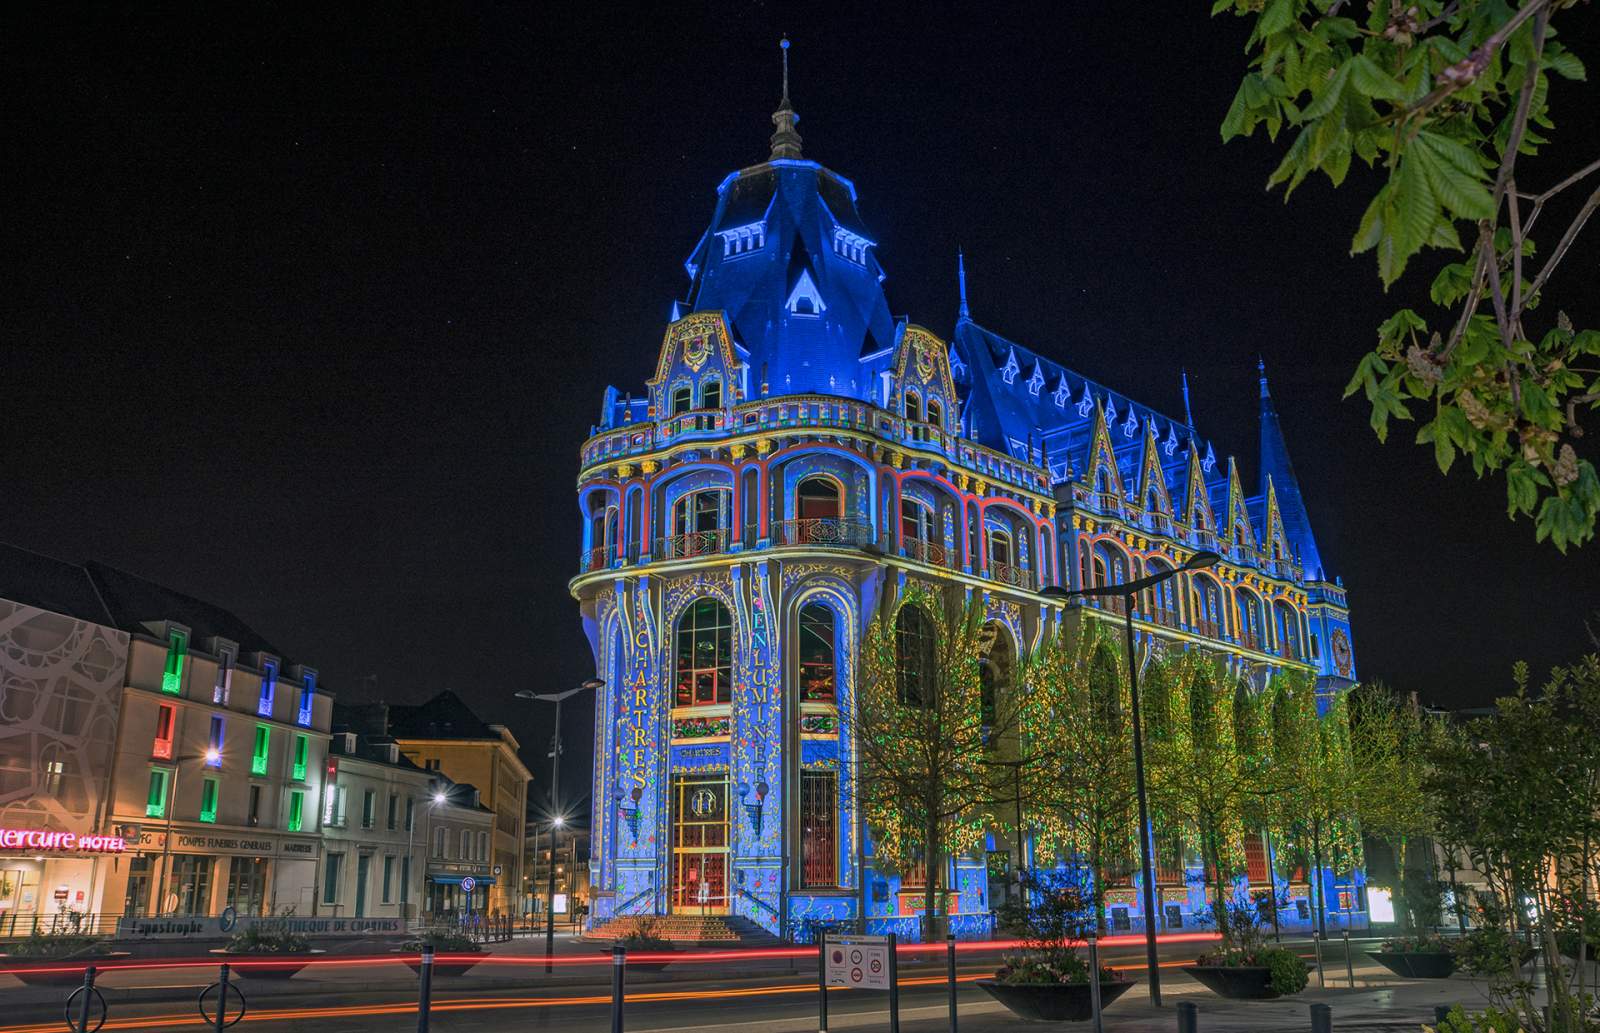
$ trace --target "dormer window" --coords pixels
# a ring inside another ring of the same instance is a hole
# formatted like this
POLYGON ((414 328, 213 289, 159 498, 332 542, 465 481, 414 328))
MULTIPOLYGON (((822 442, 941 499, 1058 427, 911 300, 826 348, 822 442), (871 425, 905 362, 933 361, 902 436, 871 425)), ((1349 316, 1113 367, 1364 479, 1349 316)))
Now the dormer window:
POLYGON ((923 417, 917 393, 907 391, 904 397, 904 414, 906 419, 912 421, 921 421, 923 417))
POLYGON ((702 396, 701 409, 717 409, 722 407, 722 390, 720 381, 712 381, 702 386, 702 396))
POLYGON ((1058 385, 1051 399, 1058 408, 1065 408, 1070 398, 1070 393, 1064 376, 1058 383, 1058 385))
POLYGON ((669 416, 675 416, 688 411, 692 408, 692 388, 686 384, 673 389, 670 402, 669 416))
POLYGON ((1045 381, 1040 366, 1036 363, 1035 369, 1027 382, 1027 388, 1032 396, 1038 397, 1045 381))
POLYGON ((833 239, 833 249, 835 253, 859 265, 864 265, 868 248, 875 246, 873 241, 840 227, 835 227, 833 239))
POLYGON ((1020 370, 1014 351, 1008 353, 1007 359, 1000 371, 1003 379, 1007 385, 1013 384, 1020 370))
POLYGON ((722 238, 725 258, 735 257, 756 252, 764 248, 765 236, 765 222, 757 222, 718 232, 718 236, 722 238))
POLYGON ((926 410, 927 422, 936 425, 941 424, 942 418, 942 410, 938 399, 930 397, 927 401, 926 410))
POLYGON ((802 271, 786 303, 786 307, 791 314, 802 316, 816 316, 826 311, 826 306, 818 289, 808 271, 802 271))

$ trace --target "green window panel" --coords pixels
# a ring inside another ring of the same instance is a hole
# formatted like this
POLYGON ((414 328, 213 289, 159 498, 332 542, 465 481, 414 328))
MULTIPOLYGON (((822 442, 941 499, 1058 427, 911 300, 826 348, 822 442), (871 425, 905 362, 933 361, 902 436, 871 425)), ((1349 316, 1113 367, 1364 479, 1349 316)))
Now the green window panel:
POLYGON ((256 729, 251 771, 253 775, 263 775, 267 774, 270 740, 270 727, 263 725, 258 725, 256 729))
POLYGON ((290 795, 288 824, 287 831, 298 832, 302 830, 303 826, 304 792, 299 791, 292 791, 290 795))
POLYGON ((215 823, 217 811, 218 785, 216 779, 206 778, 203 784, 199 821, 209 823, 215 823))
POLYGON ((303 735, 296 735, 295 742, 292 778, 297 781, 304 781, 307 775, 308 759, 308 738, 303 735))
POLYGON ((163 818, 166 814, 169 774, 165 769, 153 768, 151 772, 147 802, 146 813, 147 817, 163 818))
POLYGON ((182 690, 182 678, 186 647, 186 638, 181 632, 173 632, 170 637, 163 675, 162 692, 179 695, 182 690))

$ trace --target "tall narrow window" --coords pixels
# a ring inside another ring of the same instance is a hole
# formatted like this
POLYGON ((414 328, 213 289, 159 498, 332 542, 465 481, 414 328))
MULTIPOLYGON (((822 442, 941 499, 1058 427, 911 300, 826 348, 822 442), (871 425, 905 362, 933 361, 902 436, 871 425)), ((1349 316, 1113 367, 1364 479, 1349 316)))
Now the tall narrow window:
POLYGON ((675 416, 681 413, 689 411, 692 407, 692 388, 688 385, 682 385, 673 389, 671 397, 671 408, 668 416, 675 416))
POLYGON ((166 814, 169 773, 166 769, 158 768, 151 768, 146 811, 146 817, 164 818, 166 814))
POLYGON ((801 771, 801 863, 803 888, 825 888, 837 886, 837 773, 832 771, 801 771))
POLYGON ((721 526, 722 492, 714 490, 693 492, 679 499, 675 509, 676 529, 679 534, 717 531, 721 526))
POLYGON ((920 421, 924 418, 918 396, 915 392, 907 391, 904 396, 904 416, 909 421, 920 421))
POLYGON ((998 565, 1012 566, 1014 562, 1012 537, 1009 532, 1001 528, 989 527, 987 531, 989 556, 989 563, 991 568, 998 565))
POLYGON ((273 716, 275 690, 277 678, 277 664, 269 659, 262 662, 260 689, 257 712, 258 716, 269 717, 273 716))
POLYGON ((896 673, 898 702, 902 705, 920 708, 930 703, 933 689, 932 680, 934 673, 934 633, 926 611, 916 604, 903 605, 896 617, 896 673))
POLYGON ((187 646, 187 640, 183 633, 175 631, 170 634, 163 675, 162 692, 179 695, 182 691, 182 678, 187 646))
POLYGON ((466 830, 462 830, 460 834, 460 856, 464 859, 469 859, 472 855, 471 848, 472 840, 470 831, 466 830))
POLYGON ((225 724, 225 716, 218 714, 213 714, 210 719, 210 729, 206 765, 213 768, 220 768, 222 763, 222 753, 224 746, 225 724))
POLYGON ((344 853, 328 853, 325 859, 325 868, 322 900, 323 904, 335 904, 338 899, 344 857, 344 853))
POLYGON ((446 849, 447 845, 447 830, 443 827, 437 827, 434 831, 433 855, 437 858, 443 858, 447 857, 446 849))
POLYGON ((300 692, 297 716, 297 723, 304 727, 309 727, 312 721, 316 691, 315 682, 315 674, 307 672, 304 677, 304 685, 300 692))
POLYGON ((171 704, 159 704, 152 753, 153 758, 171 760, 174 753, 173 746, 175 719, 175 709, 171 704))
POLYGON ((398 817, 398 796, 392 792, 387 796, 387 806, 386 823, 387 829, 393 831, 397 829, 398 817))
POLYGON ((303 735, 295 735, 292 771, 292 778, 296 781, 305 781, 307 775, 309 746, 307 737, 303 735))
POLYGON ((414 830, 414 822, 415 802, 414 798, 408 796, 405 805, 405 827, 406 831, 410 832, 414 830))
POLYGON ((1244 838, 1246 865, 1248 881, 1252 885, 1263 885, 1269 882, 1269 869, 1267 852, 1262 834, 1258 832, 1247 832, 1244 838))
POLYGON ((260 818, 261 786, 252 783, 249 789, 247 822, 250 827, 258 826, 260 818))
POLYGON ((409 853, 401 859, 400 903, 404 905, 409 903, 409 891, 411 868, 411 858, 409 853))
POLYGON ((709 598, 702 598, 692 603, 679 620, 676 638, 676 673, 675 706, 691 706, 731 702, 732 630, 730 613, 721 603, 709 598))
POLYGON ((372 828, 374 823, 375 793, 370 789, 364 791, 362 811, 362 828, 367 829, 372 828))
POLYGON ((717 409, 722 407, 722 389, 719 381, 712 381, 702 386, 702 409, 717 409))
POLYGON ((801 608, 799 616, 799 684, 802 700, 809 701, 834 702, 836 697, 835 622, 833 610, 820 603, 810 603, 801 608))
POLYGON ((304 793, 297 790, 290 793, 288 822, 287 830, 293 832, 300 832, 303 827, 304 793))
POLYGON ((213 778, 204 778, 202 785, 202 789, 199 820, 206 823, 215 823, 217 814, 218 782, 213 778))
POLYGON ((393 902, 393 872, 395 859, 393 855, 385 855, 383 859, 381 899, 382 903, 387 904, 393 902))
POLYGON ((942 416, 942 409, 937 398, 930 397, 927 401, 926 406, 926 410, 927 422, 937 425, 941 424, 942 416))
POLYGON ((489 834, 486 832, 479 832, 478 837, 479 859, 485 861, 489 860, 489 844, 488 846, 489 834))
POLYGON ((251 770, 253 775, 266 775, 268 768, 268 764, 270 744, 270 727, 263 725, 257 725, 255 733, 251 770))
POLYGON ((233 674, 234 659, 231 653, 224 651, 219 653, 215 680, 213 690, 213 704, 227 705, 231 696, 231 685, 233 674))
POLYGON ((908 551, 914 551, 911 543, 931 543, 934 539, 934 522, 932 508, 919 500, 901 497, 901 532, 903 541, 907 544, 908 551))

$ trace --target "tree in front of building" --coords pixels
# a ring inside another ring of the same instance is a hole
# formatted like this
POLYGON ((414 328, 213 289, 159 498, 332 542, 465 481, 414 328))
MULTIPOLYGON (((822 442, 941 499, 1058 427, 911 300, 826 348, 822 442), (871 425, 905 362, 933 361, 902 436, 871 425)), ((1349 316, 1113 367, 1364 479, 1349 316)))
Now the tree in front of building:
POLYGON ((1131 731, 1129 686, 1116 642, 1094 622, 1074 642, 1059 634, 1041 647, 1029 667, 1018 720, 1025 754, 1020 781, 1029 824, 1036 830, 1036 858, 1086 868, 1091 878, 1089 894, 1098 931, 1106 930, 1106 886, 1132 869, 1137 855, 1137 817, 1131 731))
POLYGON ((992 744, 1014 736, 1017 692, 1006 692, 986 702, 980 672, 985 649, 983 605, 955 590, 933 591, 913 584, 897 600, 883 606, 864 634, 860 683, 854 707, 843 718, 857 753, 856 788, 872 840, 874 865, 881 871, 902 876, 903 886, 921 878, 924 901, 924 936, 931 941, 944 936, 949 894, 945 869, 949 858, 973 850, 983 839, 995 793, 993 769, 987 764, 992 744))

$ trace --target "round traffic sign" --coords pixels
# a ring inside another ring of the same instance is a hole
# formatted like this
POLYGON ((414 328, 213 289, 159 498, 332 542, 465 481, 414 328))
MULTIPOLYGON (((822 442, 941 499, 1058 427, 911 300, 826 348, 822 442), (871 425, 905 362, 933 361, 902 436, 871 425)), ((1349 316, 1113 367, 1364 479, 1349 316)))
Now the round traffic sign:
POLYGON ((859 983, 863 981, 863 975, 862 970, 858 967, 852 969, 851 974, 851 978, 852 982, 859 983))
POLYGON ((476 885, 476 881, 472 876, 467 876, 461 879, 460 886, 464 893, 472 893, 476 885))

